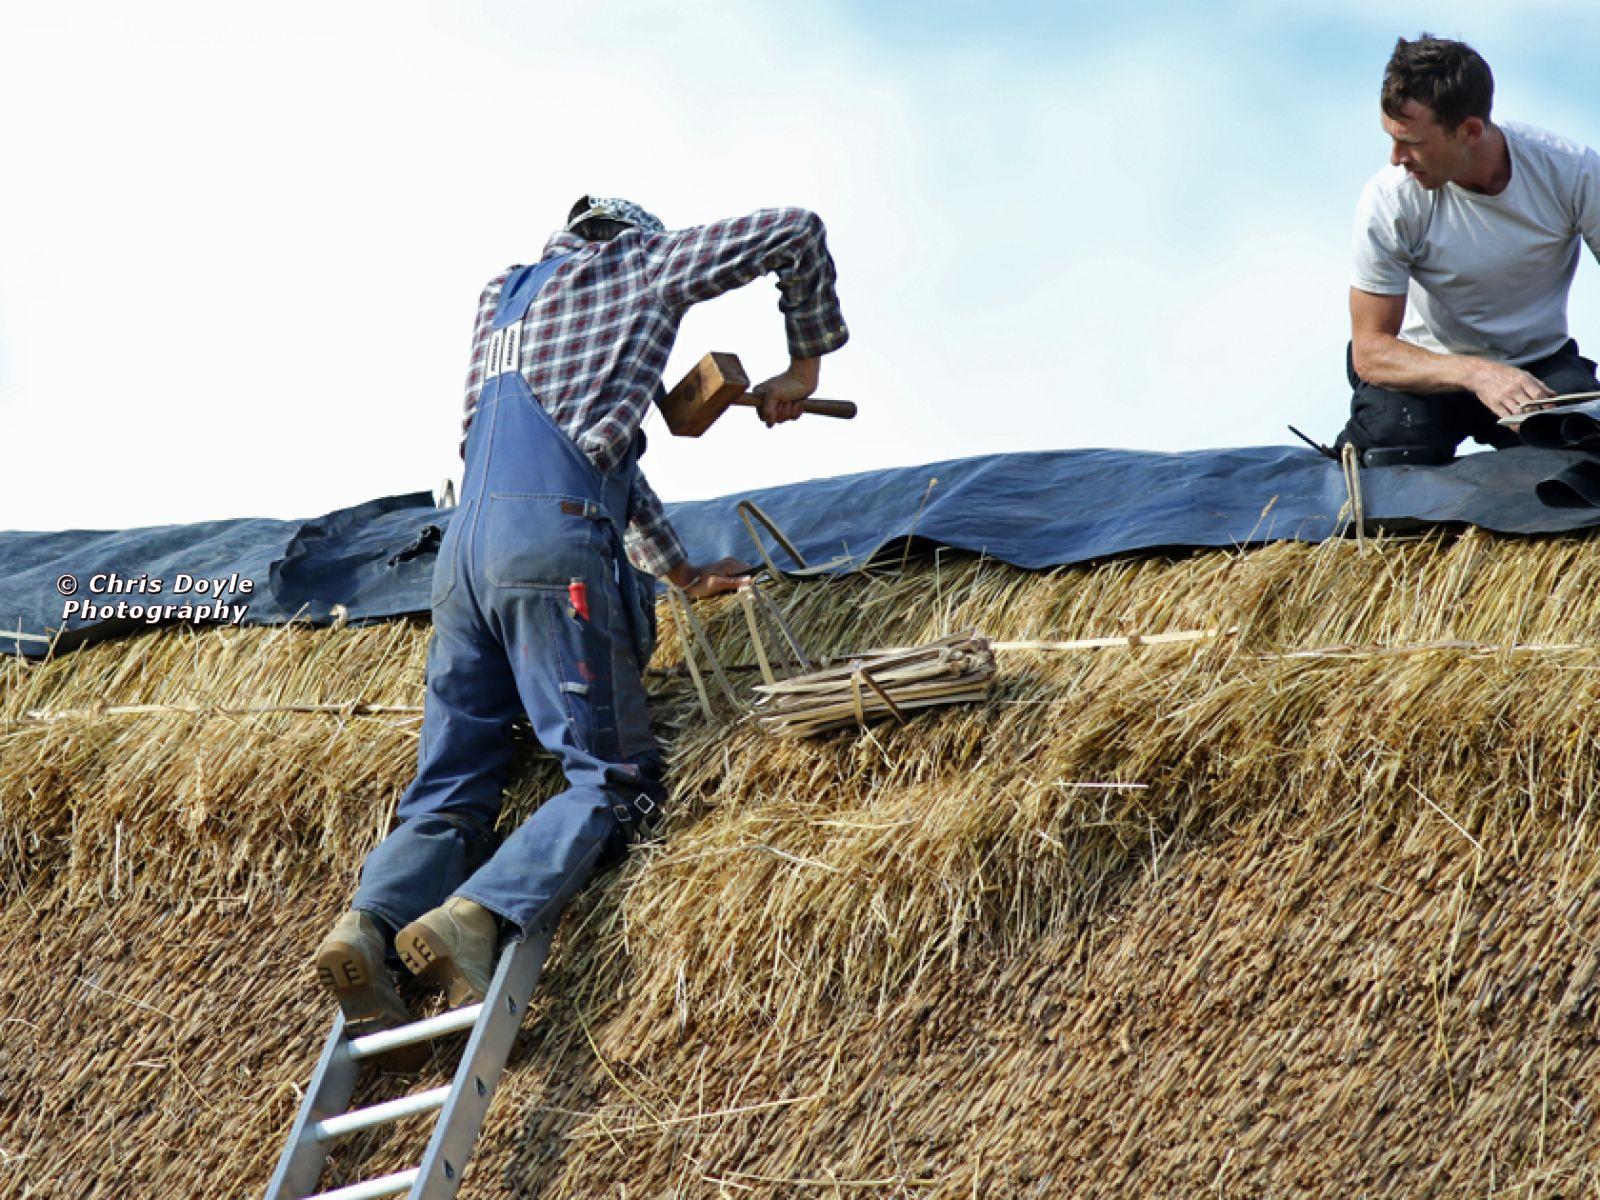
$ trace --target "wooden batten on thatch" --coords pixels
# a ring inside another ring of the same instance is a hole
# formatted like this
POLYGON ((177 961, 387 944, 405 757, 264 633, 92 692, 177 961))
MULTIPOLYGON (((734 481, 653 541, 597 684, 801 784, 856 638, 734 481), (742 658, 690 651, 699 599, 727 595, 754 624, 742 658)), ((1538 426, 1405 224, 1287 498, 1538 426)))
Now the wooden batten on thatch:
MULTIPOLYGON (((948 554, 899 572, 774 588, 785 619, 815 654, 918 644, 969 627, 1000 643, 1212 630, 1228 635, 1071 651, 1004 651, 993 693, 984 701, 816 739, 774 739, 724 710, 705 721, 667 616, 652 683, 675 796, 662 836, 586 891, 569 914, 462 1192, 464 1197, 1539 1196, 1595 1191, 1599 963, 1600 557, 1586 538, 1506 539, 1469 535, 1204 553, 1031 574, 948 554)), ((0 1194, 35 1197, 250 1195, 263 1189, 331 1016, 306 964, 413 770, 428 625, 416 620, 354 629, 165 630, 44 662, 0 664, 0 945, 0 1194)), ((416 1127, 359 1139, 340 1151, 328 1184, 405 1165, 416 1127)), ((697 610, 724 664, 753 665, 747 623, 734 599, 697 610)), ((553 770, 531 753, 507 817, 520 817, 552 786, 553 770)))

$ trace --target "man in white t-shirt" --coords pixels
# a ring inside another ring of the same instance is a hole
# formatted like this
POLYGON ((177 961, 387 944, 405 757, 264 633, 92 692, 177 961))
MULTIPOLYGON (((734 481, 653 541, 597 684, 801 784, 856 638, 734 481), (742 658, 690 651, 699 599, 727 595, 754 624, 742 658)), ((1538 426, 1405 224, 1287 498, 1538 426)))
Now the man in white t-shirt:
POLYGON ((1400 40, 1387 66, 1381 95, 1382 127, 1392 142, 1390 164, 1367 183, 1358 207, 1347 370, 1353 390, 1352 415, 1337 442, 1357 445, 1366 464, 1446 462, 1466 437, 1497 447, 1519 444, 1518 436, 1498 420, 1549 396, 1597 389, 1594 361, 1581 357, 1567 330, 1567 297, 1584 242, 1600 260, 1600 154, 1580 144, 1529 126, 1490 121, 1493 81, 1487 63, 1470 46, 1424 34, 1415 41, 1400 40))

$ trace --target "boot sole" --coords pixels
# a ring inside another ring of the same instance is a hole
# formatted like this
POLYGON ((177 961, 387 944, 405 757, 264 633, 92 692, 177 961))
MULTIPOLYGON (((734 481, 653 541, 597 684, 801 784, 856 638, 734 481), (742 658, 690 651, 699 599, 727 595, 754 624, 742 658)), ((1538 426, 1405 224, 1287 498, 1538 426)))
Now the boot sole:
MULTIPOLYGON (((354 947, 336 940, 325 941, 315 957, 315 969, 320 984, 336 999, 344 1016, 348 1037, 359 1037, 408 1024, 414 1019, 385 970, 383 979, 376 979, 369 969, 364 955, 354 947)), ((414 1044, 389 1051, 371 1060, 382 1069, 407 1073, 419 1070, 428 1062, 429 1054, 427 1044, 414 1044)))
POLYGON ((444 989, 450 1006, 456 1008, 485 1001, 486 989, 475 985, 459 967, 448 942, 425 924, 418 922, 404 928, 396 935, 395 946, 403 963, 415 975, 427 982, 444 989))

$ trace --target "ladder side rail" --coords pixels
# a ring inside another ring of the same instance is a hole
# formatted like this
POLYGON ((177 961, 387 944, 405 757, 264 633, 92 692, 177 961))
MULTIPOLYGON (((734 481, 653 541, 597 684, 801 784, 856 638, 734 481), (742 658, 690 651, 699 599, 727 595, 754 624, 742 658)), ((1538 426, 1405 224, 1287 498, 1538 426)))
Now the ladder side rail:
POLYGON ((514 941, 504 947, 479 1018, 462 1053, 449 1098, 441 1111, 419 1167, 420 1173, 408 1200, 453 1200, 483 1125, 497 1085, 549 953, 553 933, 547 930, 530 939, 514 941))
POLYGON ((359 1077, 360 1065, 349 1055, 343 1013, 338 1012, 277 1168, 268 1186, 265 1200, 302 1200, 315 1192, 330 1146, 316 1137, 316 1127, 321 1121, 345 1112, 359 1077))

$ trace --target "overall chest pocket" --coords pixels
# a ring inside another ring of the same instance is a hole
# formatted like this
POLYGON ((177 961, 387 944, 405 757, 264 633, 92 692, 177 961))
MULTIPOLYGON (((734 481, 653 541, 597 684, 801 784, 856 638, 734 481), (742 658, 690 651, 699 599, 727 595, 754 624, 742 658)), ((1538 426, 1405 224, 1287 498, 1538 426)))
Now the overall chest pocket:
POLYGON ((565 588, 573 579, 589 578, 602 568, 598 522, 593 515, 597 506, 579 499, 560 495, 490 492, 483 514, 484 575, 496 586, 565 588))

